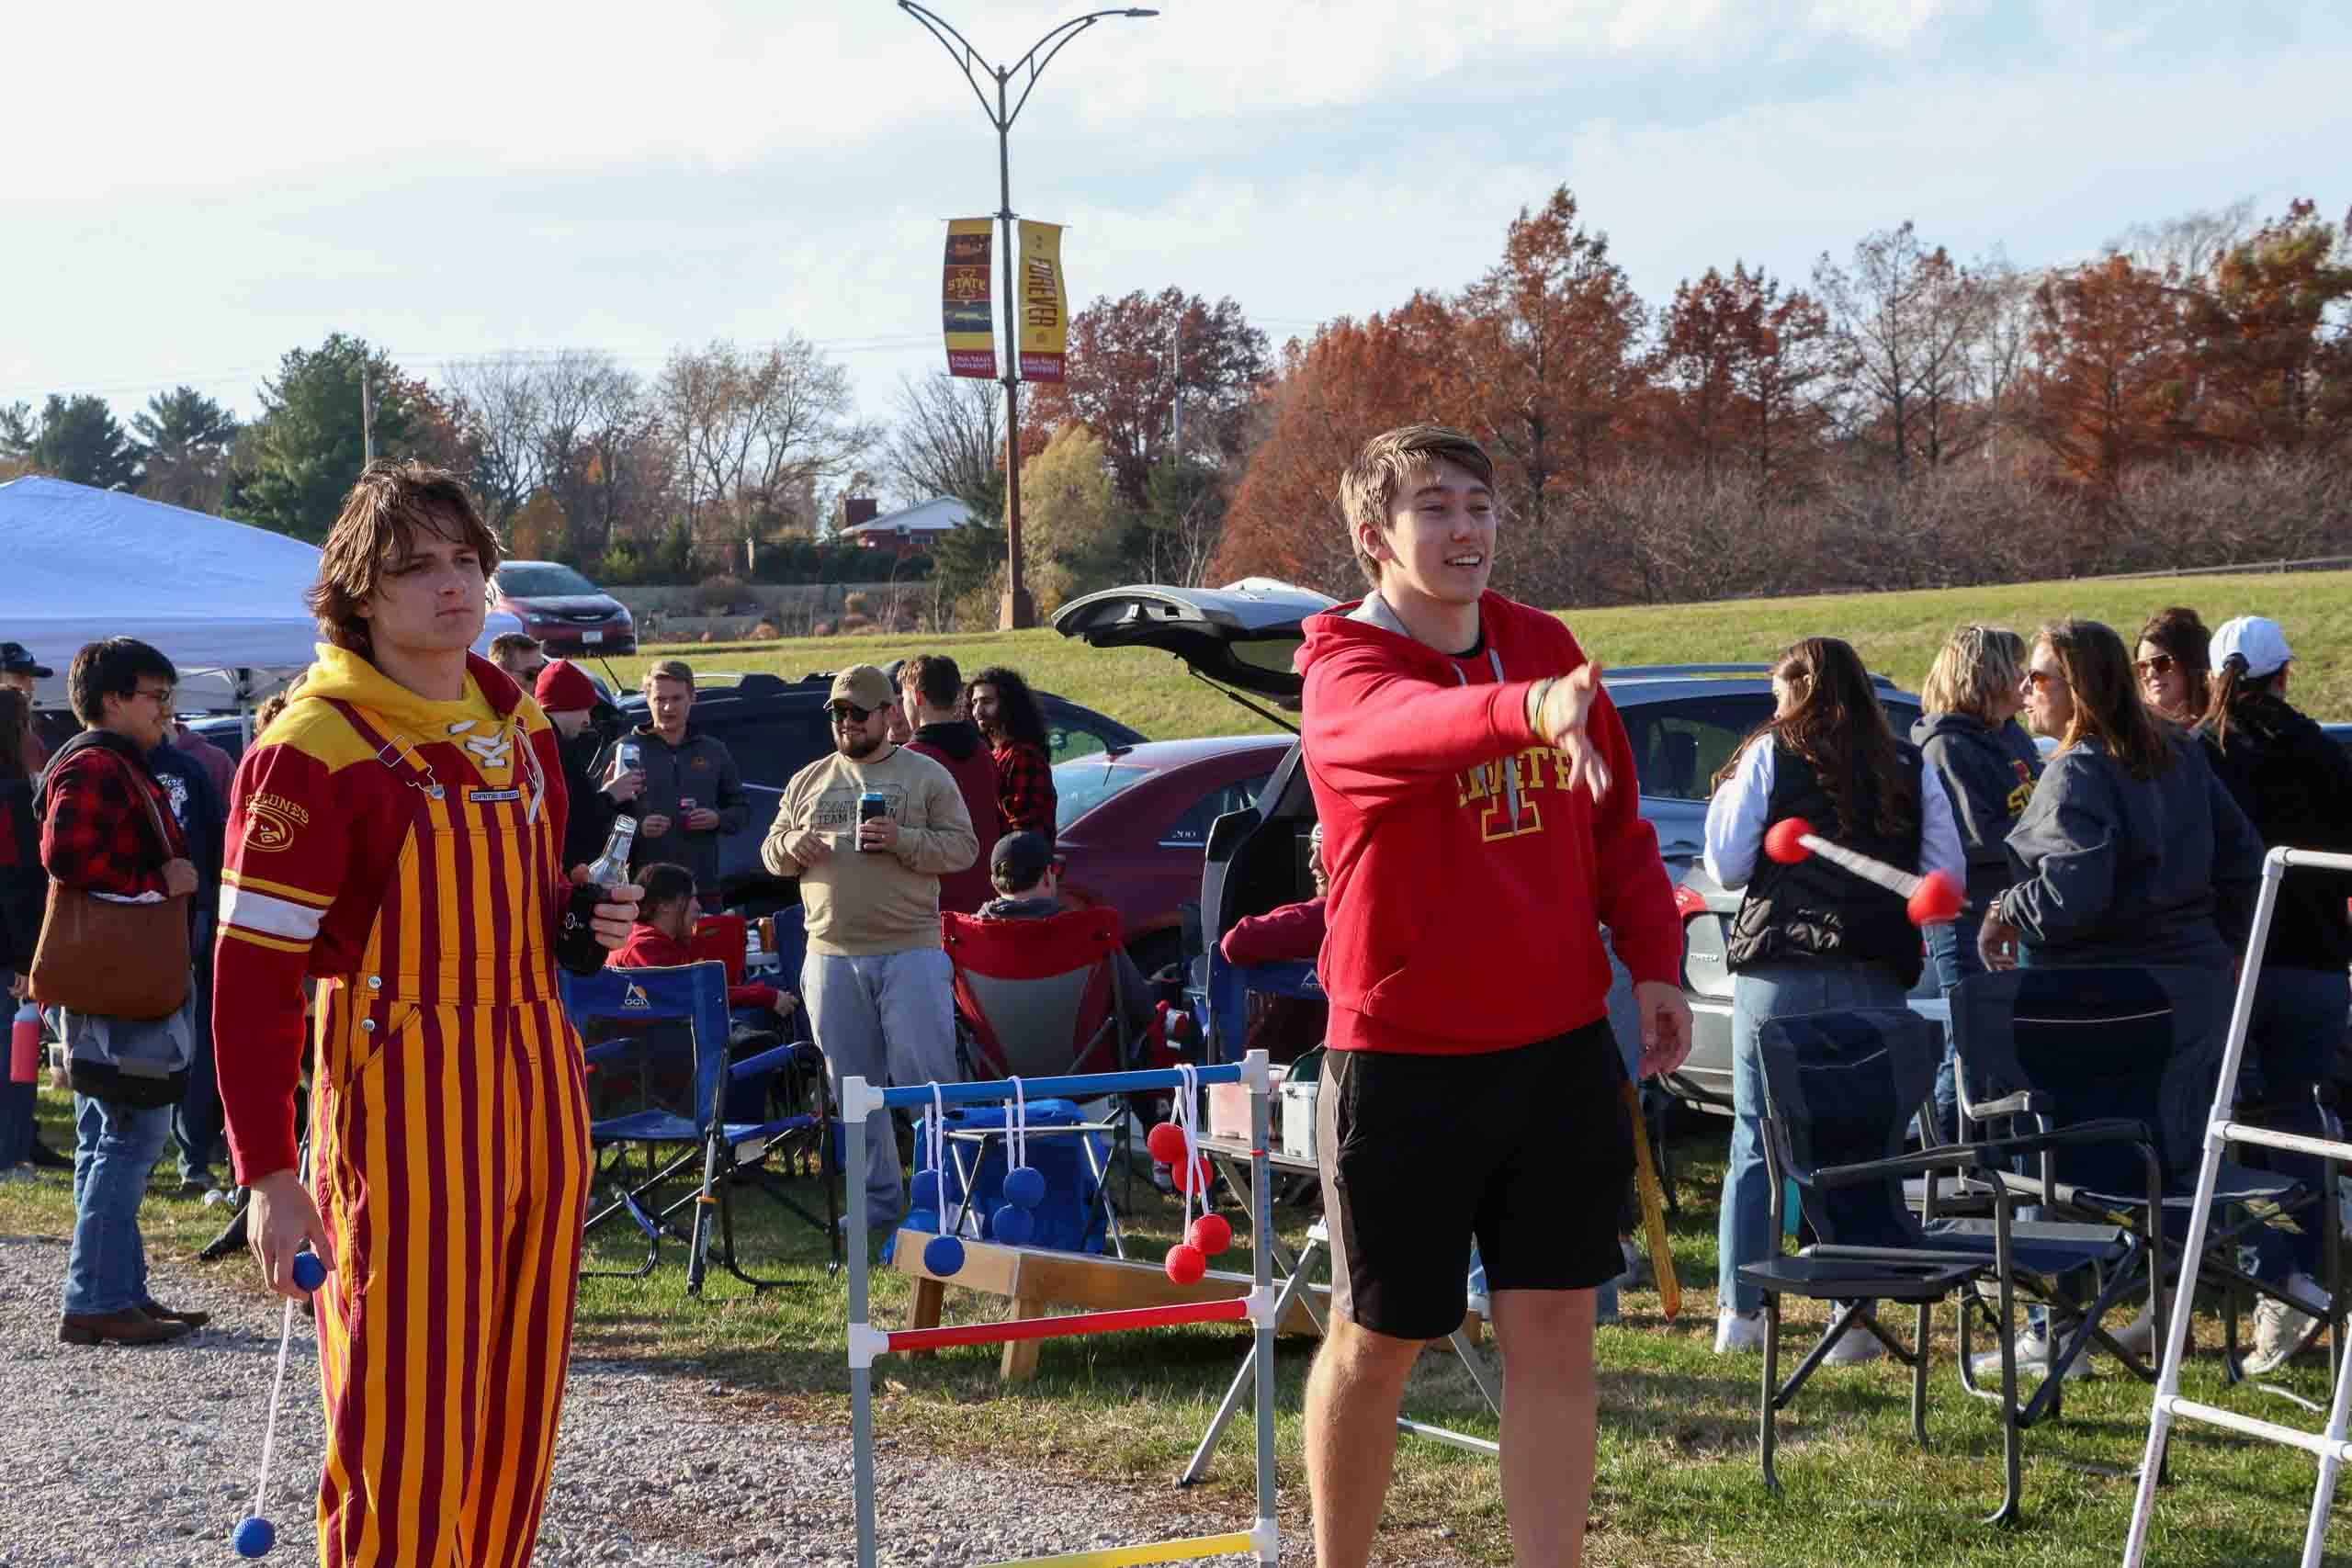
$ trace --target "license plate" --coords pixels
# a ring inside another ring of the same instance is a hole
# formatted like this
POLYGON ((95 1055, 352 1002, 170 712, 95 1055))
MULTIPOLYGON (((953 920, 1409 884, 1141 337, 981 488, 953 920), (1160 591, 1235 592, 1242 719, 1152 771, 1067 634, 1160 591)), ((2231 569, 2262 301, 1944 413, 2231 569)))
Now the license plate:
POLYGON ((601 643, 604 639, 605 634, 601 631, 586 631, 582 634, 583 643, 591 645, 601 643))

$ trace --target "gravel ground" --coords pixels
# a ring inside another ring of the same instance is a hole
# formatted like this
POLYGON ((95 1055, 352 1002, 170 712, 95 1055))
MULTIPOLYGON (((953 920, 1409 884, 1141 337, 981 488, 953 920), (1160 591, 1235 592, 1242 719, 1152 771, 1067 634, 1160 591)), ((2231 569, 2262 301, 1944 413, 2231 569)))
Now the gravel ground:
MULTIPOLYGON (((56 1293, 66 1257, 62 1238, 0 1236, 0 1452, 11 1456, 0 1491, 0 1568, 183 1568, 236 1562, 228 1537, 250 1504, 282 1318, 277 1306, 191 1268, 158 1265, 152 1286, 161 1301, 213 1313, 211 1325, 178 1342, 155 1348, 74 1348, 56 1342, 56 1293)), ((633 1363, 574 1359, 537 1564, 846 1564, 855 1560, 846 1435, 743 1409, 741 1390, 633 1363)), ((887 1434, 878 1442, 881 1562, 899 1565, 972 1563, 1234 1529, 1246 1522, 1227 1500, 1181 1501, 1171 1489, 1109 1488, 898 1451, 887 1434)), ((324 1441, 314 1343, 298 1314, 267 1510, 280 1532, 270 1563, 300 1568, 316 1564, 311 1504, 324 1441)), ((1284 1560, 1300 1563, 1310 1555, 1285 1521, 1284 1560)), ((1236 1438, 1226 1463, 1247 1462, 1236 1438)))

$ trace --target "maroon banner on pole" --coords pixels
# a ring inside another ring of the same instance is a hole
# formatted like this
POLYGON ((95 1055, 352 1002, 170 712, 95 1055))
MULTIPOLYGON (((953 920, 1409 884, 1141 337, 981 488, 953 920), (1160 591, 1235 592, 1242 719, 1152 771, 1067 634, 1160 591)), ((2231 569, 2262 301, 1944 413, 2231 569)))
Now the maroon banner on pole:
POLYGON ((992 378, 998 374, 995 355, 991 287, 992 222, 985 219, 949 220, 944 266, 944 328, 949 374, 956 377, 992 378))

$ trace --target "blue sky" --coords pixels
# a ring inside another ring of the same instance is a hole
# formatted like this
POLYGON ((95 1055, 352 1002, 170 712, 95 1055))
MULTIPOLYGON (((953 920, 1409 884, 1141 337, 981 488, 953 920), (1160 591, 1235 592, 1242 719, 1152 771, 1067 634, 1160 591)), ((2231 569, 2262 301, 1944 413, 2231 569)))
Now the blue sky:
MULTIPOLYGON (((937 369, 941 220, 995 209, 995 137, 939 45, 888 0, 576 0, 563 8, 424 0, 382 9, 263 2, 214 10, 138 0, 124 7, 43 6, 10 20, 13 168, 0 209, 0 402, 96 390, 127 419, 150 392, 187 381, 248 415, 279 354, 341 330, 367 336, 416 372, 505 349, 605 348, 650 374, 674 345, 805 334, 850 367, 866 412, 885 415, 899 375, 937 369)), ((2031 265, 2085 257, 2131 225, 2251 197, 2265 216, 2308 194, 2334 219, 2352 201, 2352 5, 2301 2, 2001 4, 1943 0, 1501 0, 1450 6, 1392 0, 1163 0, 1159 18, 1103 22, 1057 60, 1013 133, 1014 208, 1069 226, 1064 264, 1077 299, 1169 286, 1236 300, 1277 341, 1331 316, 1388 308, 1418 287, 1455 289, 1493 262, 1510 217, 1565 181, 1654 304, 1683 278, 1740 258, 1801 280, 1818 254, 1911 218, 1928 241, 2031 265)), ((934 6, 999 60, 1083 7, 943 0, 934 6)))

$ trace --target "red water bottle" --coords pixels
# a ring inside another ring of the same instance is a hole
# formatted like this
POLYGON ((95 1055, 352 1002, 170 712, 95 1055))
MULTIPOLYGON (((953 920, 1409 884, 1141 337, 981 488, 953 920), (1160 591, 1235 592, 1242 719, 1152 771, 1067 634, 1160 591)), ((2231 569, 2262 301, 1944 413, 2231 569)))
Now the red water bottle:
POLYGON ((40 1023, 38 1010, 28 1005, 19 1010, 12 1023, 9 1059, 9 1082, 16 1084, 34 1083, 38 1079, 40 1051, 40 1023))

